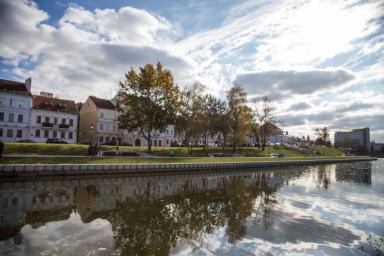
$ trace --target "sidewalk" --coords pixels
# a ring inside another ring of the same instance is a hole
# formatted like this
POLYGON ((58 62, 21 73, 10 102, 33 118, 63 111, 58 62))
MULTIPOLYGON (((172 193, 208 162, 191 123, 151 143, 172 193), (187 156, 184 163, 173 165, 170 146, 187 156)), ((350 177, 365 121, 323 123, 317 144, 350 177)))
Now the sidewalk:
POLYGON ((48 158, 53 157, 64 157, 71 157, 69 158, 78 157, 90 157, 92 156, 75 155, 50 155, 32 154, 3 154, 2 157, 6 157, 13 158, 11 157, 20 158, 35 158, 33 157, 39 158, 39 157, 43 158, 48 157, 48 158))

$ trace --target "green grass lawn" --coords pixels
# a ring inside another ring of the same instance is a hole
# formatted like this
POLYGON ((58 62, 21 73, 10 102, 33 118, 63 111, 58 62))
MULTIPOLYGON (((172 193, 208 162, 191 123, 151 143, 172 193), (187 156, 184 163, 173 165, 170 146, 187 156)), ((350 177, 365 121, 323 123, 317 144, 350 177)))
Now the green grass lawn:
MULTIPOLYGON (((194 163, 229 162, 243 162, 276 161, 306 160, 331 159, 324 157, 310 158, 306 157, 292 158, 281 158, 259 157, 224 157, 220 158, 202 157, 190 158, 192 157, 180 158, 141 158, 97 157, 34 157, 5 157, 0 159, 0 164, 70 164, 134 164, 157 163, 194 163)), ((339 158, 345 158, 344 156, 339 158)))
POLYGON ((314 151, 318 151, 319 152, 321 156, 331 157, 336 156, 344 156, 344 152, 336 148, 332 147, 314 146, 309 147, 314 151))
MULTIPOLYGON (((5 148, 3 154, 27 154, 50 155, 66 155, 87 156, 88 152, 88 145, 76 144, 57 144, 35 143, 5 143, 5 148)), ((273 153, 282 153, 289 157, 304 157, 304 155, 297 151, 288 149, 282 146, 269 146, 265 151, 261 151, 257 148, 253 147, 239 147, 236 152, 236 156, 259 157, 266 157, 273 153)), ((172 149, 177 157, 187 157, 191 156, 187 151, 187 147, 152 147, 152 154, 156 156, 169 156, 169 150, 172 149)), ((206 156, 210 153, 219 152, 232 153, 232 148, 225 148, 224 150, 220 147, 208 147, 205 153, 202 147, 193 147, 193 157, 201 157, 206 156)), ((147 147, 119 146, 120 151, 137 152, 146 152, 147 147)), ((113 146, 102 146, 102 151, 112 150, 116 147, 113 146)))

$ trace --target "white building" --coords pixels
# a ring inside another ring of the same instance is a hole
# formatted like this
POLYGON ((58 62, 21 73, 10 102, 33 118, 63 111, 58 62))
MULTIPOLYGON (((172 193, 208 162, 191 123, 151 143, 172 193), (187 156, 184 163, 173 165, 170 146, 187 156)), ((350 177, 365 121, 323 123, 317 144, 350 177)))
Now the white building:
POLYGON ((268 143, 271 144, 291 145, 295 145, 299 143, 299 139, 297 137, 285 135, 283 134, 275 134, 268 137, 268 143))
POLYGON ((77 143, 78 112, 74 101, 53 98, 53 95, 49 93, 41 93, 40 96, 34 95, 33 97, 31 115, 30 133, 31 133, 30 139, 37 142, 45 142, 49 139, 59 139, 67 142, 68 143, 77 143))
POLYGON ((0 79, 0 140, 8 142, 13 141, 25 140, 30 138, 29 130, 30 116, 30 111, 32 103, 31 86, 31 78, 28 78, 24 83, 0 79))
MULTIPOLYGON (((175 141, 175 127, 173 124, 169 124, 163 132, 157 131, 152 132, 152 146, 171 146, 171 144, 175 141)), ((127 144, 137 146, 147 146, 148 144, 147 140, 140 134, 137 132, 127 133, 125 130, 124 135, 124 142, 127 144)))
POLYGON ((384 143, 377 143, 373 141, 372 143, 371 141, 371 151, 375 153, 383 153, 384 151, 384 143))
POLYGON ((370 133, 369 128, 364 128, 362 129, 352 129, 354 130, 348 132, 336 131, 334 137, 334 142, 336 146, 337 146, 341 144, 345 141, 351 142, 351 146, 354 151, 369 152, 371 152, 370 135, 370 133))

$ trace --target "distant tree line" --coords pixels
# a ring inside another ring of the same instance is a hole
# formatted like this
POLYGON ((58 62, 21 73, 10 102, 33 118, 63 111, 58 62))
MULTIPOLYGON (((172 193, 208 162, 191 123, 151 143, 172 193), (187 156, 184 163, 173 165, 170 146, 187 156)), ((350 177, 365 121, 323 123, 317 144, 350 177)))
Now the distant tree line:
POLYGON ((126 130, 139 132, 148 142, 148 151, 151 152, 152 131, 164 131, 169 123, 175 124, 177 134, 181 137, 184 143, 188 148, 188 152, 192 154, 193 146, 198 144, 201 139, 205 151, 207 150, 209 138, 215 138, 216 142, 223 147, 230 146, 233 152, 240 146, 251 142, 258 145, 263 152, 268 142, 268 137, 276 131, 278 122, 273 113, 273 108, 269 99, 265 97, 254 103, 252 109, 247 99, 247 94, 240 85, 234 86, 229 89, 224 100, 205 92, 205 88, 201 83, 196 83, 182 90, 174 83, 172 72, 166 69, 158 61, 157 65, 147 64, 136 72, 133 68, 125 75, 125 79, 121 82, 117 99, 120 113, 119 120, 119 127, 126 130))

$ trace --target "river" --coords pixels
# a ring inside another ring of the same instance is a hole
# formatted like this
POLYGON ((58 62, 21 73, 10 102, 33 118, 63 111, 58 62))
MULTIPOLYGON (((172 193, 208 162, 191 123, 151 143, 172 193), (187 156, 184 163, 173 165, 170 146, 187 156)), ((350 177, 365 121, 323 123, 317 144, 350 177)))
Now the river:
POLYGON ((384 240, 384 158, 376 161, 267 169, 200 172, 172 175, 132 176, 122 175, 112 176, 64 177, 0 180, 0 255, 214 255, 352 255, 383 255, 384 240))

